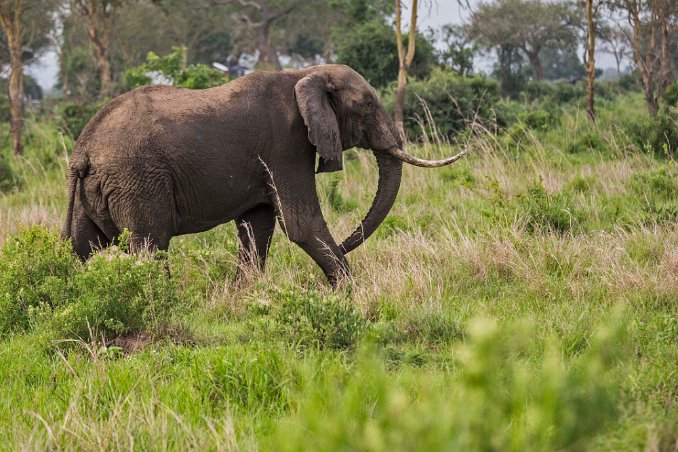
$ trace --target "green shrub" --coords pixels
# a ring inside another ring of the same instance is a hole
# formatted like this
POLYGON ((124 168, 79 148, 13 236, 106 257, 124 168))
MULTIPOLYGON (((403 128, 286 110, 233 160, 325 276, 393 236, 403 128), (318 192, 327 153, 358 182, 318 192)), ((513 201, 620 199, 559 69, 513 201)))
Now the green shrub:
POLYGON ((552 112, 544 110, 537 110, 528 113, 524 115, 523 120, 525 124, 529 127, 534 130, 543 131, 547 130, 552 127, 558 125, 559 121, 559 117, 552 112))
POLYGON ((0 193, 5 193, 9 192, 16 187, 20 185, 20 179, 18 175, 14 170, 6 157, 0 156, 0 193))
POLYGON ((593 151, 600 152, 605 150, 606 146, 601 137, 596 132, 586 132, 578 135, 572 143, 568 146, 567 151, 573 154, 593 151))
POLYGON ((28 329, 32 310, 42 308, 56 309, 72 301, 75 295, 73 281, 79 266, 77 259, 71 250, 70 244, 61 240, 58 235, 40 226, 33 226, 8 239, 2 247, 0 263, 0 337, 11 333, 28 329))
POLYGON ((103 335, 107 338, 144 332, 153 335, 161 336, 171 330, 171 323, 178 300, 166 270, 165 262, 150 254, 131 255, 115 248, 95 255, 83 266, 83 270, 74 277, 74 284, 78 295, 77 299, 53 312, 40 311, 35 318, 58 338, 89 338, 90 330, 98 337, 103 335))
POLYGON ((666 90, 662 98, 663 105, 675 108, 678 108, 678 81, 671 84, 666 90))
MULTIPOLYGON (((426 109, 430 110, 430 116, 439 134, 446 137, 451 137, 466 129, 468 122, 474 120, 491 129, 498 123, 503 124, 503 118, 498 118, 494 107, 499 98, 499 86, 496 81, 479 76, 469 77, 462 77, 450 71, 435 69, 428 79, 411 81, 406 92, 404 103, 404 113, 406 120, 406 130, 409 137, 413 139, 426 134, 431 138, 432 132, 429 128, 433 125, 427 123, 427 114, 426 109), (417 118, 426 124, 426 130, 422 130, 417 118)), ((393 111, 395 103, 395 85, 391 85, 387 90, 384 96, 384 103, 387 109, 393 111)))
POLYGON ((530 101, 536 101, 552 103, 559 105, 575 103, 584 99, 585 89, 583 84, 558 83, 548 82, 537 82, 533 81, 528 83, 525 92, 525 100, 530 101))
POLYGON ((61 117, 62 125, 66 132, 75 140, 78 138, 91 118, 96 114, 99 109, 103 107, 104 103, 98 103, 96 104, 66 104, 62 110, 61 117))
POLYGON ((532 232, 545 231, 551 231, 563 233, 577 228, 583 220, 583 215, 579 210, 575 208, 569 195, 565 193, 560 193, 552 194, 547 192, 540 182, 528 188, 527 192, 519 197, 519 203, 518 208, 524 219, 527 230, 532 232))
POLYGON ((153 83, 150 74, 157 73, 171 80, 174 86, 191 89, 203 89, 221 85, 229 80, 219 71, 203 64, 197 64, 184 67, 183 63, 185 50, 180 47, 173 47, 172 52, 161 57, 153 52, 149 52, 145 62, 141 65, 126 71, 123 76, 126 86, 131 89, 153 83))
POLYGON ((621 378, 618 365, 624 354, 623 332, 615 326, 599 330, 579 355, 566 359, 560 352, 556 338, 549 338, 543 351, 543 340, 531 325, 511 325, 500 327, 495 322, 478 320, 469 325, 470 337, 466 344, 458 344, 454 349, 454 372, 423 374, 407 366, 397 373, 387 371, 374 349, 361 350, 355 365, 348 370, 340 366, 326 366, 320 375, 313 374, 301 392, 304 396, 299 406, 290 416, 279 421, 267 449, 288 450, 556 450, 581 449, 608 427, 616 414, 621 378))
POLYGON ((640 201, 642 210, 645 215, 644 222, 649 223, 668 223, 678 221, 678 186, 676 170, 673 165, 668 167, 663 167, 657 170, 634 174, 629 180, 629 184, 631 189, 636 195, 640 201))
POLYGON ((637 121, 629 122, 626 127, 626 132, 633 143, 640 149, 644 151, 667 157, 674 157, 678 155, 678 110, 662 108, 658 114, 653 118, 648 118, 642 121, 637 121))
POLYGON ((328 294, 324 296, 318 292, 313 290, 301 292, 295 289, 282 289, 274 292, 274 317, 282 336, 291 342, 307 347, 313 347, 331 349, 353 349, 364 333, 366 322, 360 313, 351 305, 342 300, 337 294, 328 294))

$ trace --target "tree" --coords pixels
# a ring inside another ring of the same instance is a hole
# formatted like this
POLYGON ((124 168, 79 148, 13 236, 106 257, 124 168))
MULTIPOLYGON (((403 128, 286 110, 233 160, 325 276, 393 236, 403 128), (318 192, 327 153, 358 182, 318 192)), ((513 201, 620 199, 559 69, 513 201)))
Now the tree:
POLYGON ((553 3, 542 0, 497 0, 491 3, 482 2, 472 14, 469 29, 470 35, 483 47, 497 49, 508 46, 519 49, 528 59, 533 68, 535 77, 537 81, 543 80, 544 74, 540 56, 542 50, 546 47, 556 47, 576 39, 573 28, 577 21, 576 14, 568 4, 562 3, 553 3))
POLYGON ((474 59, 477 52, 477 47, 469 36, 465 27, 457 25, 447 24, 442 27, 440 34, 440 40, 445 47, 439 53, 438 57, 441 64, 450 68, 459 75, 466 76, 472 75, 474 59))
POLYGON ((595 109, 594 105, 595 101, 594 94, 595 70, 595 49, 596 23, 594 19, 598 9, 593 7, 594 0, 585 0, 585 4, 587 28, 587 36, 586 57, 585 62, 587 74, 586 85, 586 110, 588 118, 591 122, 595 122, 595 109))
POLYGON ((24 119, 24 75, 23 71, 24 61, 24 44, 35 41, 37 35, 45 37, 45 29, 41 30, 36 24, 45 22, 49 15, 49 4, 42 0, 0 0, 0 27, 2 28, 7 46, 10 68, 8 87, 11 115, 11 125, 10 132, 12 140, 12 149, 14 154, 19 155, 23 153, 22 135, 24 119))
POLYGON ((611 0, 610 7, 614 10, 625 14, 629 25, 629 29, 623 29, 631 45, 636 67, 640 77, 649 114, 654 117, 658 111, 658 100, 672 81, 670 46, 670 22, 675 19, 678 12, 678 5, 672 0, 611 0))
POLYGON ((120 10, 127 2, 126 0, 70 0, 70 6, 73 13, 78 17, 85 28, 92 45, 94 57, 98 67, 100 87, 99 96, 103 98, 111 94, 112 90, 112 84, 111 65, 109 59, 109 53, 113 28, 120 10))
POLYGON ((404 141, 406 138, 404 127, 404 105, 405 89, 407 81, 407 74, 409 69, 413 62, 416 48, 416 38, 417 34, 416 30, 418 7, 418 0, 412 0, 407 47, 405 47, 402 37, 402 4, 401 0, 395 0, 396 16, 395 26, 399 65, 395 107, 395 124, 398 129, 404 141))
POLYGON ((615 60, 617 73, 621 75, 621 64, 629 55, 629 42, 626 36, 630 34, 628 30, 623 30, 621 25, 618 26, 606 24, 602 24, 598 28, 598 36, 602 44, 600 47, 603 51, 613 56, 615 60))
MULTIPOLYGON (((337 63, 346 64, 353 68, 366 78, 372 85, 378 88, 384 87, 396 79, 399 69, 399 61, 393 28, 388 25, 382 20, 371 20, 363 24, 357 25, 349 32, 341 34, 336 38, 337 52, 337 63)), ((416 52, 408 73, 412 78, 423 79, 430 75, 436 63, 435 50, 432 44, 419 32, 416 37, 416 52)), ((404 45, 408 45, 408 37, 404 37, 404 45)))
POLYGON ((586 73, 586 69, 580 60, 577 45, 573 42, 572 44, 564 45, 556 48, 552 47, 547 47, 542 50, 540 57, 542 63, 544 74, 544 79, 549 80, 560 80, 567 79, 569 80, 583 78, 586 73))
POLYGON ((241 8, 235 13, 235 17, 246 24, 249 29, 257 34, 257 49, 259 53, 258 60, 255 66, 260 69, 273 69, 278 70, 282 69, 279 59, 277 50, 271 39, 272 26, 277 21, 294 11, 300 4, 300 0, 217 0, 217 4, 225 5, 237 3, 241 8))
POLYGON ((505 44, 497 47, 497 61, 494 67, 493 74, 499 81, 500 87, 503 94, 512 98, 516 98, 520 92, 525 89, 527 82, 527 73, 524 63, 524 58, 519 49, 509 44, 505 44))

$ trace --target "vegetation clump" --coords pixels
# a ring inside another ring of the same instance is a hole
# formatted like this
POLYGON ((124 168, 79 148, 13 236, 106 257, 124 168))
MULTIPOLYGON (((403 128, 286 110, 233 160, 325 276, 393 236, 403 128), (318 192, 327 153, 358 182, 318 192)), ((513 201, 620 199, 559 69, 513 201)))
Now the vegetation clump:
POLYGON ((282 337, 288 341, 304 347, 312 347, 340 350, 349 350, 354 348, 363 335, 366 327, 366 322, 360 313, 351 305, 335 294, 324 295, 316 291, 308 291, 300 292, 288 288, 279 290, 274 292, 274 300, 275 306, 274 317, 282 337))
POLYGON ((0 265, 0 337, 30 329, 57 339, 100 337, 112 338, 117 336, 141 333, 161 335, 169 331, 178 299, 167 274, 164 262, 149 254, 129 255, 119 248, 96 254, 84 265, 79 262, 73 253, 69 242, 62 241, 58 235, 39 226, 33 226, 10 239, 2 248, 3 259, 0 265))

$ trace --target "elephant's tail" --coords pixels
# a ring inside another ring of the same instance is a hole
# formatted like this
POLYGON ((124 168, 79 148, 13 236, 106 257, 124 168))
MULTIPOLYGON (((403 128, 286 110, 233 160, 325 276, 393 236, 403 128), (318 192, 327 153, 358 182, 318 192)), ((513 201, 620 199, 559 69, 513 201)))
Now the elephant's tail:
POLYGON ((89 168, 89 162, 86 156, 83 158, 77 158, 75 150, 69 163, 68 172, 68 181, 67 188, 68 204, 66 218, 62 230, 62 239, 67 240, 72 237, 72 226, 75 198, 78 181, 86 174, 89 168))

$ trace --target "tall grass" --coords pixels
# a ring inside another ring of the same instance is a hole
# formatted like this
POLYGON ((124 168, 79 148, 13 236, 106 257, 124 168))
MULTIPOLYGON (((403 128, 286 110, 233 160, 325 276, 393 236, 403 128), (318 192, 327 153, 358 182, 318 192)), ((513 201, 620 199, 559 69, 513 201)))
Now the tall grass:
MULTIPOLYGON (((430 157, 447 155, 464 146, 471 153, 453 167, 428 171, 406 166, 398 200, 380 231, 348 256, 355 278, 353 286, 333 294, 323 281, 322 273, 302 251, 278 232, 274 238, 266 272, 240 289, 233 284, 238 244, 233 224, 173 239, 168 257, 172 278, 168 280, 163 262, 110 250, 82 265, 62 250, 57 231, 65 210, 65 166, 59 137, 49 126, 39 124, 26 158, 10 162, 22 183, 0 197, 0 307, 5 321, 13 315, 0 340, 0 449, 352 449, 364 450, 459 449, 632 449, 671 450, 678 444, 678 340, 678 169, 672 160, 644 154, 614 122, 620 115, 638 115, 635 96, 603 104, 595 127, 576 109, 566 110, 557 125, 534 130, 521 124, 504 133, 477 131, 450 143, 442 139, 411 146, 410 152, 430 157)), ((368 207, 376 188, 376 165, 367 153, 352 151, 341 174, 317 177, 324 212, 338 241, 352 231, 368 207)))

